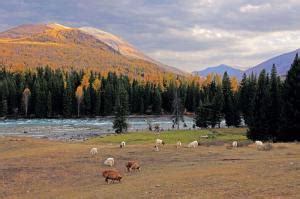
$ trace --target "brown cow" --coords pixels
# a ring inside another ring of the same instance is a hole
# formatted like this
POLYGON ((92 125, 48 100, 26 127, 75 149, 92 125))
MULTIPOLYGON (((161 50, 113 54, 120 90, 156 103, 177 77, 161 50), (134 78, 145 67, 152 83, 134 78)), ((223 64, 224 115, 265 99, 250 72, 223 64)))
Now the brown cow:
POLYGON ((127 171, 130 172, 132 170, 136 170, 140 171, 141 169, 141 168, 138 161, 128 161, 126 164, 127 171))
POLYGON ((122 177, 119 171, 115 170, 104 170, 102 173, 103 177, 104 177, 106 182, 107 182, 108 185, 109 181, 108 182, 109 178, 114 184, 114 181, 117 181, 121 182, 122 177))

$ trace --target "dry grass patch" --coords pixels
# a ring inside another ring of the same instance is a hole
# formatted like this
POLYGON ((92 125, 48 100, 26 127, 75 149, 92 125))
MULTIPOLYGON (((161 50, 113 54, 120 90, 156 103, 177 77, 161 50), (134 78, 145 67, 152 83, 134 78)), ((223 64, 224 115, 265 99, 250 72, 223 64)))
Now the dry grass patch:
POLYGON ((294 198, 300 195, 299 187, 300 183, 299 173, 300 157, 300 146, 295 144, 287 144, 287 149, 276 149, 280 144, 274 144, 273 150, 263 153, 257 151, 255 145, 251 145, 234 150, 226 150, 226 146, 212 145, 210 147, 200 146, 194 149, 184 147, 177 150, 172 144, 161 147, 159 152, 154 152, 152 143, 126 145, 124 149, 120 149, 118 143, 102 143, 98 142, 66 143, 26 138, 22 141, 9 141, 10 138, 0 138, 0 198, 115 198, 121 196, 125 198, 243 198, 247 197, 270 198, 294 198), (101 175, 101 171, 110 167, 103 166, 103 161, 108 157, 114 157, 116 162, 113 168, 120 170, 123 176, 122 183, 107 185, 101 175), (142 168, 141 172, 126 172, 125 164, 129 160, 138 160, 142 168), (93 147, 98 147, 98 155, 92 157, 88 151, 93 147), (290 157, 285 153, 294 153, 290 157))

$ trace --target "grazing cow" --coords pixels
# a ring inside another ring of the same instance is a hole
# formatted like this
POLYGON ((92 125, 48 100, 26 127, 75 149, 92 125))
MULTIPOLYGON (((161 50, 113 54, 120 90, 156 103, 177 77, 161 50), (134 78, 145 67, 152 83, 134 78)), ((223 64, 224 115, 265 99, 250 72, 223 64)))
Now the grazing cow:
POLYGON ((265 143, 261 145, 257 145, 257 150, 262 151, 268 151, 272 149, 272 144, 268 143, 265 143))
POLYGON ((106 165, 112 167, 114 164, 114 158, 108 158, 104 161, 104 165, 106 165))
POLYGON ((180 148, 182 144, 181 141, 178 141, 176 144, 176 148, 180 148))
POLYGON ((259 147, 259 146, 263 146, 263 142, 261 141, 255 141, 256 146, 259 147))
POLYGON ((127 171, 130 172, 132 170, 136 170, 140 171, 141 169, 141 168, 138 161, 128 161, 126 164, 127 171))
POLYGON ((165 142, 164 141, 160 139, 156 139, 156 145, 161 145, 159 144, 165 145, 165 142))
POLYGON ((126 144, 125 141, 122 141, 120 145, 120 148, 124 148, 126 144))
POLYGON ((91 156, 92 155, 96 155, 98 152, 97 153, 97 148, 92 148, 90 151, 91 156))
POLYGON ((102 173, 102 174, 105 179, 105 180, 107 183, 108 185, 109 181, 107 180, 111 180, 111 182, 117 181, 121 182, 122 177, 119 171, 115 170, 104 170, 102 173))
POLYGON ((233 141, 232 146, 233 148, 237 148, 238 146, 238 142, 237 141, 233 141))
POLYGON ((195 141, 192 142, 188 144, 188 148, 193 148, 191 147, 196 148, 199 144, 197 143, 199 142, 195 140, 195 141))

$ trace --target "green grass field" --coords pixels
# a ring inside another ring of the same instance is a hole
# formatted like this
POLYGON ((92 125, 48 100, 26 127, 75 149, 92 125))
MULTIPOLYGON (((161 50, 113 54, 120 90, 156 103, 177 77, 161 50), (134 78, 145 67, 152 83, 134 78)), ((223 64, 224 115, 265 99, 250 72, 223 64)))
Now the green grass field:
POLYGON ((179 139, 183 143, 187 143, 196 140, 200 142, 205 141, 229 141, 236 140, 240 141, 243 140, 247 140, 246 134, 247 128, 224 128, 222 129, 217 129, 195 130, 182 130, 166 131, 162 132, 158 135, 153 132, 138 132, 122 134, 118 135, 118 134, 97 137, 90 140, 89 143, 99 143, 97 142, 106 143, 119 143, 124 140, 128 144, 143 144, 154 143, 155 139, 159 138, 163 140, 168 144, 175 144, 179 139), (200 136, 206 136, 207 134, 208 138, 206 138, 200 136))

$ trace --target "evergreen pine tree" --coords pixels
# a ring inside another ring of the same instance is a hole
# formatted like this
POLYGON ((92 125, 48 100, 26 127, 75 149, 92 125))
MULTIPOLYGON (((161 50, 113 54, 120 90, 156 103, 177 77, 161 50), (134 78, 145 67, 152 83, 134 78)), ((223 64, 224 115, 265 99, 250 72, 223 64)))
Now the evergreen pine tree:
POLYGON ((248 118, 249 112, 248 114, 249 106, 249 97, 248 82, 246 74, 244 72, 243 77, 240 83, 239 94, 239 107, 242 113, 243 118, 246 124, 248 124, 248 118))
POLYGON ((272 138, 268 131, 268 120, 269 100, 270 100, 269 93, 269 80, 265 70, 262 70, 262 71, 259 76, 256 94, 254 102, 254 107, 253 122, 251 122, 249 126, 249 130, 247 135, 249 139, 255 140, 259 139, 260 140, 268 140, 272 138))
POLYGON ((195 117, 195 123, 197 127, 203 128, 207 128, 208 126, 208 122, 209 112, 207 108, 207 102, 203 104, 200 100, 199 106, 196 112, 195 117))
POLYGON ((161 112, 161 95, 158 87, 157 86, 154 90, 153 96, 152 111, 155 114, 160 114, 161 112))
POLYGON ((83 94, 84 107, 85 115, 90 116, 92 112, 91 96, 91 90, 92 90, 90 86, 89 86, 85 89, 84 90, 83 94))
POLYGON ((270 103, 268 114, 268 122, 269 120, 268 127, 268 131, 272 136, 275 140, 277 136, 278 137, 277 133, 278 134, 280 126, 281 109, 280 84, 280 79, 278 78, 276 69, 275 65, 273 65, 271 74, 270 85, 270 98, 269 105, 270 103))
POLYGON ((105 115, 111 115, 113 111, 113 107, 115 102, 114 99, 114 89, 111 83, 110 82, 106 82, 106 84, 104 88, 103 100, 104 114, 105 115))
POLYGON ((151 110, 151 108, 149 111, 149 108, 151 104, 151 91, 150 84, 148 81, 147 83, 144 90, 144 102, 143 100, 144 104, 144 109, 145 113, 149 113, 151 110))
POLYGON ((288 72, 283 88, 283 100, 284 104, 283 109, 283 124, 280 133, 278 137, 279 140, 287 141, 300 140, 300 86, 299 81, 300 83, 300 58, 299 60, 298 55, 297 53, 290 70, 288 72))
POLYGON ((222 110, 225 118, 226 124, 229 128, 229 126, 233 126, 234 124, 233 111, 234 113, 233 106, 233 93, 232 91, 230 79, 226 71, 223 76, 222 84, 223 98, 223 108, 222 110))
POLYGON ((71 117, 72 115, 72 92, 73 92, 71 80, 72 79, 68 78, 66 84, 66 86, 63 93, 63 115, 66 117, 71 117))
POLYGON ((2 80, 1 82, 0 80, 0 116, 2 117, 6 117, 8 112, 8 107, 7 100, 8 90, 6 82, 6 80, 2 80))
POLYGON ((240 93, 237 92, 233 93, 232 104, 233 102, 232 113, 233 113, 232 118, 233 122, 233 126, 238 127, 240 126, 241 122, 241 116, 239 106, 239 94, 240 93))
POLYGON ((52 95, 50 91, 48 92, 47 101, 47 117, 52 117, 52 95))
POLYGON ((211 110, 209 116, 210 114, 209 120, 210 124, 212 127, 213 129, 217 124, 220 128, 220 124, 222 119, 222 113, 223 101, 222 88, 219 86, 217 86, 214 94, 211 101, 211 110))
POLYGON ((14 76, 10 76, 7 80, 7 86, 9 89, 9 91, 6 99, 7 99, 8 112, 9 114, 13 114, 17 113, 17 106, 18 108, 17 101, 17 97, 16 99, 17 93, 17 89, 15 81, 13 77, 14 76))
POLYGON ((38 78, 35 82, 34 89, 36 93, 35 98, 35 116, 41 118, 47 116, 47 105, 44 104, 47 102, 47 97, 45 85, 45 80, 38 78))
POLYGON ((115 118, 113 124, 113 128, 114 128, 116 133, 123 133, 127 131, 128 125, 126 121, 126 117, 128 113, 128 94, 123 85, 119 85, 118 89, 116 93, 116 103, 114 107, 115 111, 115 118))

